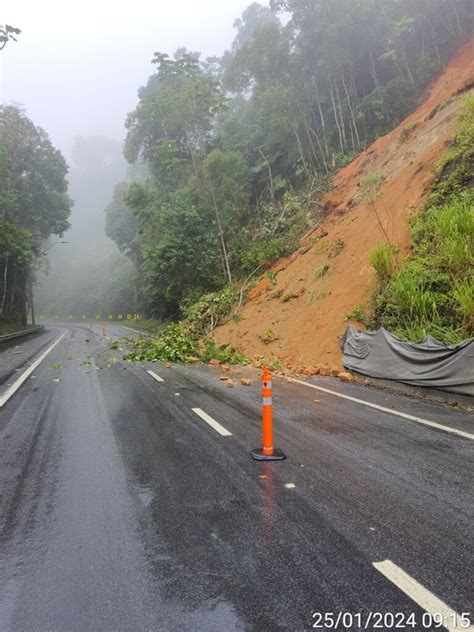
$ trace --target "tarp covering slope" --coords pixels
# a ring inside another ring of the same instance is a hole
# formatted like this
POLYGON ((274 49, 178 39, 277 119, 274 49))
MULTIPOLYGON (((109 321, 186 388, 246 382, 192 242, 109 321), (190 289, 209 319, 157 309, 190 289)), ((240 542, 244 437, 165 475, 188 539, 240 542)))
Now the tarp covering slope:
POLYGON ((347 368, 370 377, 393 380, 416 386, 423 386, 466 395, 474 396, 474 338, 469 339, 456 346, 448 346, 429 336, 418 343, 400 339, 383 328, 373 331, 361 331, 350 325, 341 339, 341 348, 343 352, 343 364, 347 368))

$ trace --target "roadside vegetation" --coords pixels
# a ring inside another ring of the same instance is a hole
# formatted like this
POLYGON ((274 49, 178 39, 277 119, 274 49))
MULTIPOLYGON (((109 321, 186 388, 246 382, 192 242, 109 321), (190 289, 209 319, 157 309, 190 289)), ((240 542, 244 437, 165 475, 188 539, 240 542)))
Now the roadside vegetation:
MULTIPOLYGON (((44 256, 44 249, 52 235, 61 236, 67 228, 72 202, 68 196, 66 176, 68 168, 62 155, 52 144, 46 132, 31 121, 19 106, 0 104, 0 336, 27 328, 28 312, 32 304, 32 290, 35 280, 33 269, 44 256)), ((16 42, 22 30, 8 24, 0 24, 0 53, 8 43, 16 42)))
MULTIPOLYGON (((246 288, 278 258, 292 252, 304 230, 316 221, 317 200, 326 189, 330 175, 413 110, 427 86, 472 28, 472 10, 464 0, 412 0, 371 2, 366 0, 318 0, 310 3, 300 0, 272 0, 269 8, 253 2, 235 23, 237 34, 229 50, 222 57, 203 60, 199 53, 180 48, 172 57, 157 51, 153 60, 156 70, 139 92, 138 106, 126 118, 125 158, 139 169, 140 177, 120 184, 107 210, 106 232, 137 266, 140 296, 147 316, 179 323, 163 331, 160 343, 141 341, 140 358, 153 347, 156 357, 172 356, 169 347, 179 347, 179 358, 197 353, 194 343, 200 335, 212 339, 212 327, 227 317, 239 318, 231 306, 206 321, 208 330, 200 333, 189 310, 205 296, 220 302, 223 288, 246 288), (187 349, 181 338, 194 342, 187 349)), ((373 209, 372 221, 380 222, 377 193, 378 182, 373 178, 363 187, 373 209)), ((390 257, 396 248, 387 241, 390 257)), ((237 290, 235 297, 238 302, 244 297, 237 290)), ((329 268, 318 271, 321 276, 330 272, 329 268)))
MULTIPOLYGON (((105 139, 93 138, 75 145, 76 164, 88 183, 81 188, 94 193, 95 201, 86 196, 75 205, 85 214, 95 208, 98 198, 93 176, 105 181, 111 173, 122 173, 105 212, 107 235, 122 252, 77 256, 68 272, 79 289, 66 302, 59 291, 48 294, 48 307, 94 318, 95 314, 129 312, 131 304, 146 317, 168 323, 159 339, 168 343, 142 342, 141 356, 147 344, 160 356, 174 355, 168 348, 178 348, 177 356, 225 352, 208 345, 196 351, 196 340, 212 340, 212 329, 225 318, 239 319, 238 308, 252 284, 280 257, 293 252, 302 233, 317 220, 317 200, 327 188, 331 175, 382 134, 393 128, 417 105, 426 87, 473 28, 472 3, 468 0, 330 0, 271 0, 268 6, 253 2, 235 22, 236 36, 223 57, 202 59, 201 53, 180 48, 171 56, 157 51, 153 58, 154 71, 138 92, 137 107, 127 116, 124 155, 129 165, 123 170, 105 139), (190 342, 188 350, 181 337, 190 342)), ((67 194, 67 164, 46 135, 16 105, 0 108, 0 321, 26 323, 36 270, 51 246, 51 235, 61 236, 68 227, 71 202, 67 194)), ((373 211, 371 221, 380 222, 377 191, 379 183, 375 175, 362 184, 373 211)), ((385 266, 384 292, 393 278, 394 246, 387 241, 389 263, 378 253, 378 266, 385 266)), ((0 50, 20 33, 15 27, 0 27, 0 50)), ((377 318, 388 323, 383 306, 377 306, 377 318)), ((314 273, 321 277, 332 272, 327 265, 314 273)), ((444 181, 452 177, 452 167, 445 165, 444 181)), ((465 302, 467 288, 455 286, 465 302)))
POLYGON ((0 325, 4 328, 12 327, 25 328, 27 323, 27 313, 31 303, 32 287, 35 280, 33 271, 44 256, 51 235, 61 236, 69 226, 68 220, 72 202, 67 194, 67 165, 61 153, 52 145, 46 132, 32 122, 20 108, 14 105, 0 105, 0 325))
POLYGON ((439 176, 425 209, 412 220, 412 253, 398 266, 391 250, 386 244, 380 245, 369 257, 379 280, 380 289, 374 297, 374 315, 371 326, 383 326, 403 338, 418 341, 428 334, 448 344, 456 344, 474 335, 474 97, 465 95, 463 110, 451 149, 439 164, 439 176))
POLYGON ((229 345, 217 345, 212 337, 213 330, 224 318, 228 317, 236 301, 236 287, 229 286, 216 293, 209 293, 203 296, 196 302, 189 305, 185 310, 185 317, 176 323, 171 323, 163 327, 156 338, 140 338, 132 343, 134 350, 125 357, 130 360, 154 360, 180 362, 208 361, 212 359, 231 364, 245 364, 248 360, 229 345))

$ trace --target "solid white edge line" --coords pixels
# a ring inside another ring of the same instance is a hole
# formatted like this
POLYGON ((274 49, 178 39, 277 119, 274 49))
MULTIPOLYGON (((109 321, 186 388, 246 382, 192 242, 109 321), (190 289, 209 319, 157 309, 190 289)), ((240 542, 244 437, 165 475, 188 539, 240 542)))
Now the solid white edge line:
POLYGON ((164 379, 151 370, 147 370, 147 373, 152 377, 158 382, 164 382, 164 379))
POLYGON ((192 408, 192 411, 196 414, 207 423, 222 436, 232 436, 232 433, 230 432, 201 409, 199 408, 192 408))
POLYGON ((46 357, 56 346, 62 339, 66 335, 67 331, 65 331, 43 354, 34 361, 32 365, 25 370, 21 375, 0 397, 0 408, 4 406, 7 401, 11 398, 20 387, 39 365, 46 357))
POLYGON ((443 626, 450 632, 458 630, 473 631, 474 627, 463 628, 461 624, 461 618, 456 612, 405 572, 390 560, 373 563, 373 565, 376 569, 423 609, 431 615, 439 614, 443 616, 443 626))
POLYGON ((460 430, 418 417, 366 401, 328 389, 294 378, 288 378, 289 381, 303 385, 320 391, 329 394, 381 411, 387 413, 425 425, 469 439, 474 441, 474 435, 460 430))

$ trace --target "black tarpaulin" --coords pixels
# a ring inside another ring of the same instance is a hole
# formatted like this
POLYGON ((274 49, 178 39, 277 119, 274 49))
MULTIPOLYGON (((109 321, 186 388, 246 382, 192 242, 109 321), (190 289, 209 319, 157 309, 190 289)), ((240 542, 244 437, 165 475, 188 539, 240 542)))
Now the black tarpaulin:
POLYGON ((454 346, 446 345, 429 336, 418 343, 400 339, 383 328, 373 331, 361 331, 350 325, 341 339, 344 367, 370 377, 393 380, 416 386, 422 386, 467 395, 474 396, 474 337, 454 346))

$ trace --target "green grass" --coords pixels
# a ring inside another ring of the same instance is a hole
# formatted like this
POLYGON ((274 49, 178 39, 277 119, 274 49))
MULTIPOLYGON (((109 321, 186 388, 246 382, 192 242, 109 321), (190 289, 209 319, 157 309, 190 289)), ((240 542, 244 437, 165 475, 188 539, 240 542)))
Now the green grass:
POLYGON ((321 278, 325 276, 330 270, 330 266, 326 264, 324 264, 316 269, 314 273, 314 277, 317 278, 321 278))
POLYGON ((393 256, 393 252, 391 248, 388 244, 383 243, 376 247, 369 256, 369 261, 374 269, 381 284, 384 284, 388 282, 392 274, 394 265, 393 256))
POLYGON ((428 333, 451 345, 474 335, 474 191, 454 196, 441 207, 431 206, 414 220, 412 253, 391 276, 375 298, 375 319, 373 325, 383 325, 400 336, 413 340, 418 340, 428 333))
POLYGON ((357 304, 346 316, 346 320, 355 320, 362 323, 362 324, 367 325, 371 322, 366 309, 362 304, 357 304))
POLYGON ((374 314, 370 327, 384 326, 402 338, 418 341, 429 334, 449 345, 456 344, 474 335, 474 97, 468 95, 464 100, 464 105, 450 150, 439 164, 438 178, 424 210, 411 221, 412 243, 410 255, 397 267, 392 251, 388 245, 380 245, 370 256, 370 261, 376 271, 380 286, 373 298, 374 314))

